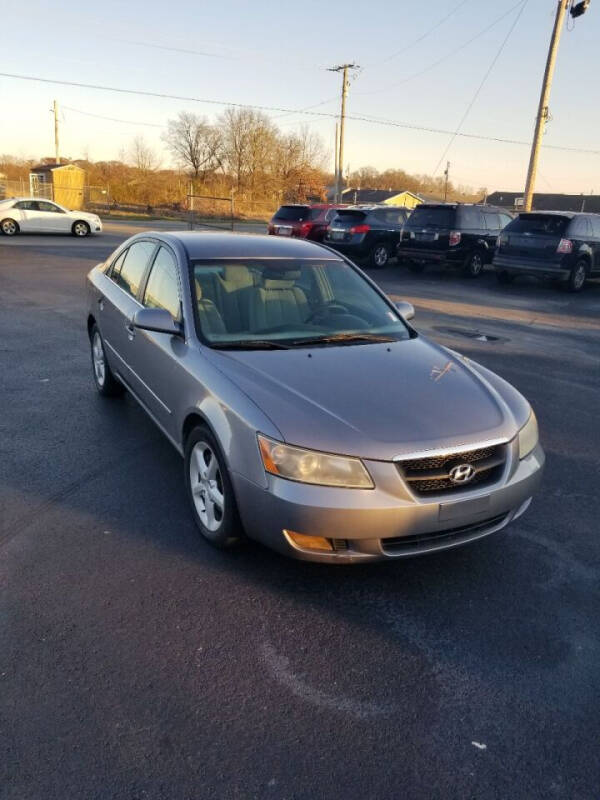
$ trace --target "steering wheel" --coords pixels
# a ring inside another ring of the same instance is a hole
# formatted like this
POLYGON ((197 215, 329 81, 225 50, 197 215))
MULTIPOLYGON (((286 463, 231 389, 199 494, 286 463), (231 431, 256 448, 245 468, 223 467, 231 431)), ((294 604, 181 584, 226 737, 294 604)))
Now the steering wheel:
POLYGON ((311 312, 305 322, 308 323, 330 315, 331 314, 348 314, 349 312, 348 308, 341 304, 336 302, 330 302, 319 305, 315 310, 311 312))

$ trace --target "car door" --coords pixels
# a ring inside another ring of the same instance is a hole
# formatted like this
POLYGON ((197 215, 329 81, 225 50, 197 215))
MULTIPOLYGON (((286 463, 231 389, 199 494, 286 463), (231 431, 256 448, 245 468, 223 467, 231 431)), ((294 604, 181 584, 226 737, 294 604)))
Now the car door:
POLYGON ((135 241, 124 251, 117 256, 109 271, 104 294, 98 301, 98 321, 105 344, 109 363, 114 372, 118 373, 128 387, 137 395, 143 387, 143 378, 137 374, 132 366, 133 348, 137 331, 132 324, 133 315, 142 306, 138 298, 145 275, 157 246, 156 240, 141 239, 135 241))
POLYGON ((39 221, 39 217, 38 202, 34 200, 23 200, 14 204, 13 208, 16 213, 14 215, 19 227, 22 232, 40 232, 39 221))
POLYGON ((38 219, 41 231, 49 232, 70 232, 70 219, 64 210, 52 202, 39 200, 38 203, 38 219))
MULTIPOLYGON (((164 333, 136 329, 130 349, 129 364, 138 377, 138 397, 172 439, 177 439, 179 434, 174 419, 173 410, 176 404, 179 383, 177 376, 180 370, 180 360, 188 349, 183 337, 164 333)), ((176 255, 162 242, 153 257, 152 263, 140 295, 142 306, 149 308, 159 308, 167 310, 176 322, 182 322, 182 283, 176 255)))
POLYGON ((592 239, 590 243, 593 249, 594 255, 594 264, 593 268, 595 272, 600 271, 600 215, 596 214, 593 214, 588 217, 592 231, 592 239))

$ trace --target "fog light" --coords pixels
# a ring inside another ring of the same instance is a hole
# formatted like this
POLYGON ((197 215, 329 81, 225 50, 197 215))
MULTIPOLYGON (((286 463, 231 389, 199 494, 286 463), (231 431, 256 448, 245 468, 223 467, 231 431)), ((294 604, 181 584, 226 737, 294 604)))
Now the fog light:
POLYGON ((331 541, 324 537, 314 536, 302 534, 284 529, 283 532, 286 537, 295 545, 300 548, 306 550, 311 550, 333 552, 333 547, 331 541))

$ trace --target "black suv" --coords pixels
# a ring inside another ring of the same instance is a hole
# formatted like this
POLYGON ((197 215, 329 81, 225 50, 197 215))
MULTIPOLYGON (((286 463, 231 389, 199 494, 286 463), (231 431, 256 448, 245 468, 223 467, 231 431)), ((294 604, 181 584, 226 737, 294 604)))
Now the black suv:
POLYGON ((410 213, 409 209, 387 206, 356 206, 339 210, 330 223, 324 238, 324 243, 354 260, 367 260, 372 267, 379 268, 384 267, 391 258, 395 256, 402 229, 410 213))
POLYGON ((570 212, 523 212, 508 225, 499 237, 496 253, 493 263, 498 280, 502 283, 509 283, 517 274, 534 275, 544 278, 553 278, 562 281, 569 291, 581 291, 588 277, 600 276, 600 215, 570 212))
POLYGON ((512 216, 503 210, 492 206, 472 204, 423 204, 414 209, 404 228, 397 254, 400 262, 405 262, 412 271, 420 273, 428 263, 462 268, 469 277, 477 277, 482 273, 485 263, 491 263, 494 254, 497 238, 504 227, 512 220, 512 216))

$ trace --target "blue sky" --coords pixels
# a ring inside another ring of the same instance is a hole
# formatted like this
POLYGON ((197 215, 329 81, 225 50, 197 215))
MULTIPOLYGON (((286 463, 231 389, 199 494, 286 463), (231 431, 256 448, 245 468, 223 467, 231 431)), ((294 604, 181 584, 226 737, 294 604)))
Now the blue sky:
MULTIPOLYGON (((518 12, 517 8, 458 53, 450 54, 514 6, 518 0, 464 0, 448 20, 417 44, 411 44, 459 6, 459 0, 361 0, 285 2, 222 0, 188 0, 85 3, 62 0, 58 8, 38 0, 28 0, 27 24, 12 26, 2 45, 2 71, 224 101, 299 109, 331 99, 314 110, 337 113, 340 78, 325 67, 347 60, 362 65, 351 84, 348 114, 375 116, 413 125, 455 130, 518 12)), ((213 119, 225 106, 142 97, 0 78, 0 152, 35 158, 53 153, 52 99, 56 98, 64 109, 61 129, 62 153, 77 159, 87 153, 94 160, 116 158, 140 132, 169 165, 160 137, 161 128, 90 118, 69 109, 160 126, 184 108, 213 119)), ((548 44, 556 8, 556 0, 528 0, 517 25, 461 129, 467 133, 530 141, 548 44)), ((600 61, 600 0, 595 0, 571 30, 563 33, 550 105, 552 117, 544 143, 599 150, 600 111, 597 83, 600 61)), ((368 165, 432 174, 448 142, 450 136, 348 121, 345 160, 352 169, 368 165)), ((528 158, 528 147, 457 138, 448 152, 453 180, 467 185, 518 191, 524 182, 528 158)), ((544 149, 537 190, 563 192, 600 192, 600 156, 544 149)), ((334 119, 271 114, 283 130, 292 130, 303 121, 322 136, 328 150, 333 153, 334 119)))

